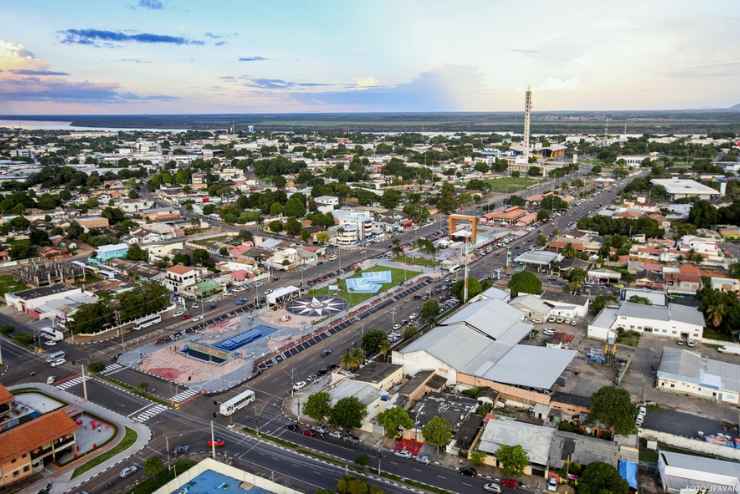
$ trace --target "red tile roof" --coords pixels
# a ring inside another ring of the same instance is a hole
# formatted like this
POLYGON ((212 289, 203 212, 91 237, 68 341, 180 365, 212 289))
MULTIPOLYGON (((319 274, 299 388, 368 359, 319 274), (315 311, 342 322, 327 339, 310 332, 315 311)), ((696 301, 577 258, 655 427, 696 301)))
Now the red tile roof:
POLYGON ((57 410, 25 423, 0 434, 0 464, 3 464, 26 453, 37 449, 65 436, 72 434, 77 430, 78 426, 63 410, 57 410))
POLYGON ((7 388, 1 384, 0 385, 0 404, 4 404, 9 402, 13 400, 13 396, 7 388))

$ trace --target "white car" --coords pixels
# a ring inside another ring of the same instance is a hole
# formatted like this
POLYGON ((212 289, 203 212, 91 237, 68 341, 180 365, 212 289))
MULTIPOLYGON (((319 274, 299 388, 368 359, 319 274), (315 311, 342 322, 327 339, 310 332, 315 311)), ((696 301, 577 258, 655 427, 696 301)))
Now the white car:
POLYGON ((273 291, 274 290, 267 288, 264 292, 265 295, 268 295, 272 293, 273 291))
POLYGON ((397 323, 393 325, 393 329, 395 330, 399 330, 401 328, 401 324, 397 323))
POLYGON ((293 391, 299 391, 305 387, 306 387, 307 383, 304 381, 297 381, 293 386, 293 391))
POLYGON ((119 475, 120 479, 124 479, 128 477, 138 471, 138 467, 136 465, 133 465, 122 469, 119 475))
POLYGON ((410 320, 415 320, 418 315, 415 313, 413 313, 408 316, 409 321, 410 320))
POLYGON ((52 367, 57 367, 65 364, 66 362, 67 361, 63 358, 59 358, 51 362, 50 365, 52 367))
POLYGON ((502 493, 502 489, 500 485, 494 482, 492 482, 484 484, 483 489, 488 492, 501 493, 502 493))
POLYGON ((549 328, 544 328, 542 331, 544 335, 548 336, 552 336, 555 335, 555 331, 549 328))
POLYGON ((402 450, 394 452, 395 455, 404 458, 412 458, 412 454, 409 451, 405 450, 402 450))

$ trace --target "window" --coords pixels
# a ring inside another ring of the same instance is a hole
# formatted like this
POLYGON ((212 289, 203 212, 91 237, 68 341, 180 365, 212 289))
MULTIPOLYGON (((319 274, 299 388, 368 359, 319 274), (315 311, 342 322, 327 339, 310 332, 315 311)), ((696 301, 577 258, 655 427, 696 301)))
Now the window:
POLYGON ((25 465, 23 469, 24 472, 26 472, 30 470, 30 465, 25 465))

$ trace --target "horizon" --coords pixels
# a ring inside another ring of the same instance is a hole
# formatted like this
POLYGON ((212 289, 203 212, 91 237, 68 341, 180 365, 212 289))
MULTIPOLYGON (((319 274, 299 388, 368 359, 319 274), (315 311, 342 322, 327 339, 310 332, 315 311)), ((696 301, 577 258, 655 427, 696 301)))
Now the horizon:
POLYGON ((84 8, 46 0, 8 0, 4 12, 8 16, 0 40, 0 115, 159 115, 369 113, 481 113, 521 111, 525 88, 532 85, 535 112, 577 112, 721 110, 740 104, 740 6, 731 0, 706 3, 656 1, 636 9, 637 3, 604 6, 582 1, 564 11, 552 3, 536 0, 524 6, 509 2, 471 2, 463 8, 446 2, 379 2, 371 6, 331 1, 315 4, 289 2, 279 5, 246 5, 230 0, 220 1, 218 9, 187 0, 105 0, 84 8))

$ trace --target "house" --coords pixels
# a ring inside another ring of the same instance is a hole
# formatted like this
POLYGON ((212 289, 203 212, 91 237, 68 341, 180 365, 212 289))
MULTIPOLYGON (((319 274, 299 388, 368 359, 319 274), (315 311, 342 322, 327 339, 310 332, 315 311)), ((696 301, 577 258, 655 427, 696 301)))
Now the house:
POLYGON ((554 437, 555 429, 546 426, 536 425, 504 418, 503 417, 488 421, 482 434, 477 449, 485 454, 484 463, 495 467, 501 467, 495 455, 501 446, 521 446, 527 454, 530 464, 523 470, 526 475, 546 476, 548 469, 550 450, 554 437))
POLYGON ((335 196, 322 195, 315 198, 314 199, 315 204, 317 205, 317 209, 324 214, 332 212, 335 208, 339 206, 339 198, 335 196))
POLYGON ((200 281, 200 269, 179 264, 167 268, 165 275, 164 284, 170 291, 176 294, 183 294, 187 292, 200 281))
POLYGON ((78 224, 82 227, 85 232, 95 229, 102 229, 107 228, 110 226, 107 218, 100 216, 92 216, 88 217, 81 217, 76 220, 78 224))
POLYGON ((300 264, 301 259, 296 248, 290 247, 285 249, 276 250, 267 262, 272 269, 288 271, 300 264))
POLYGON ((19 401, 5 386, 0 385, 0 488, 16 483, 42 471, 58 461, 62 457, 76 450, 76 432, 79 426, 64 410, 60 409, 46 413, 33 409, 24 402, 19 401))
POLYGON ((580 319, 585 318, 588 313, 590 301, 589 297, 564 292, 550 291, 546 291, 540 296, 544 303, 551 307, 549 317, 561 317, 569 319, 580 319))
POLYGON ((658 471, 663 489, 669 493, 681 493, 688 488, 703 488, 710 492, 724 492, 736 494, 740 493, 740 463, 726 461, 700 456, 690 455, 662 450, 658 450, 658 471))
POLYGON ((511 300, 510 304, 521 311, 529 321, 536 323, 543 323, 551 316, 552 307, 540 298, 540 296, 532 294, 522 294, 511 300))
POLYGON ((740 280, 732 278, 720 277, 711 277, 710 280, 711 288, 717 290, 725 292, 730 293, 740 294, 740 280))
POLYGON ((690 395, 740 406, 740 365, 707 358, 696 352, 672 347, 664 347, 659 368, 657 374, 656 389, 663 391, 690 395))
POLYGON ((697 340, 702 339, 705 323, 703 314, 697 309, 693 307, 672 303, 665 306, 646 305, 627 301, 622 303, 619 308, 605 307, 588 327, 588 337, 605 341, 610 337, 615 337, 618 332, 633 331, 678 339, 684 339, 689 338, 697 340))
POLYGON ((363 420, 362 425, 360 429, 367 432, 382 432, 382 427, 375 423, 376 416, 393 406, 391 397, 387 391, 379 388, 367 382, 357 380, 346 377, 324 390, 329 394, 332 406, 336 405, 337 402, 345 398, 353 397, 359 400, 362 404, 366 406, 367 413, 363 420))

